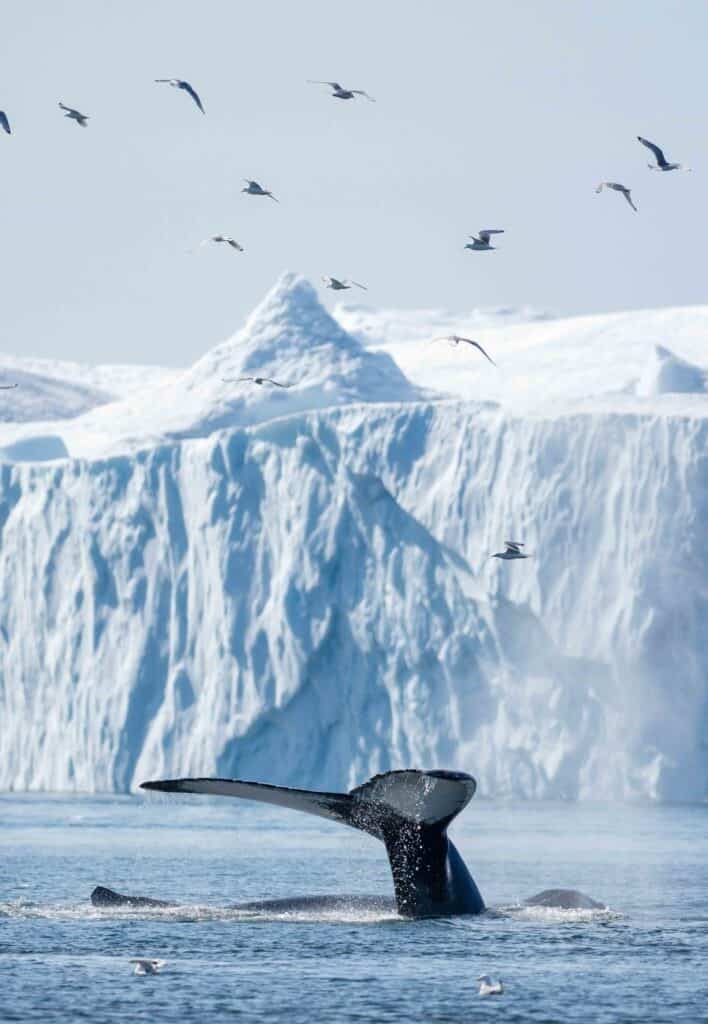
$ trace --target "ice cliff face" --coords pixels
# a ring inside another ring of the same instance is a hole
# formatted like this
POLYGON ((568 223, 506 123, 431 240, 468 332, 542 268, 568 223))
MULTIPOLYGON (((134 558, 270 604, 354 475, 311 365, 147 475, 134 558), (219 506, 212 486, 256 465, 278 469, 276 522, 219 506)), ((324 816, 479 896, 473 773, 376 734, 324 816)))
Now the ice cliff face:
MULTIPOLYGON (((539 797, 701 799, 708 793, 708 645, 704 638, 708 609, 708 408, 687 412, 625 396, 626 408, 515 416, 490 403, 423 400, 392 368, 393 404, 349 402, 335 389, 336 406, 262 417, 194 437, 146 444, 143 450, 88 461, 64 459, 48 465, 0 464, 0 788, 127 790, 149 776, 217 773, 320 788, 348 787, 377 771, 400 766, 448 767, 471 771, 483 793, 539 797), (533 557, 517 564, 484 559, 512 533, 526 540, 533 557)), ((289 353, 243 331, 238 366, 227 348, 228 370, 268 372, 289 353)), ((223 368, 217 348, 191 372, 207 382, 223 368)), ((293 279, 282 297, 286 330, 301 285, 293 279)), ((340 338, 347 366, 360 359, 367 380, 370 365, 340 338)), ((320 385, 335 375, 324 355, 320 385)))

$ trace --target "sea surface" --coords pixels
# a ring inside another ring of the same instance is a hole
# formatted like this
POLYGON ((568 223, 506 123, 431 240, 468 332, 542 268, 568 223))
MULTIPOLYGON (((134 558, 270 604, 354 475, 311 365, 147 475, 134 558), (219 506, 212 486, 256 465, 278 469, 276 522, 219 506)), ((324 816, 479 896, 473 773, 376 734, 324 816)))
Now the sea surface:
POLYGON ((383 846, 374 839, 339 825, 274 808, 194 797, 108 797, 0 795, 0 1021, 218 1022, 223 1021, 352 1022, 604 1021, 615 1022, 708 1021, 708 806, 672 806, 473 802, 450 831, 491 910, 480 917, 415 921, 399 919, 393 909, 391 879, 383 846), (231 908, 235 901, 314 895, 380 895, 380 906, 362 910, 357 904, 292 911, 245 911, 231 908), (523 898, 548 887, 577 887, 609 907, 600 911, 558 911, 522 907, 523 898), (88 898, 95 884, 184 904, 168 909, 95 909, 88 898), (136 977, 127 961, 134 956, 160 957, 168 963, 158 976, 136 977), (505 994, 497 998, 479 998, 477 977, 484 972, 504 980, 505 994))

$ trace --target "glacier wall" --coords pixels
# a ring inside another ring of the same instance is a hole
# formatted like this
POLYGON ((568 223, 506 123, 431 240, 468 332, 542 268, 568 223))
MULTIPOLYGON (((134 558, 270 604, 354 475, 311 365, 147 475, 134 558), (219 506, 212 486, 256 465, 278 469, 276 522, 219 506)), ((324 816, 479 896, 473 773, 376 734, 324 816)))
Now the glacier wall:
POLYGON ((307 413, 96 461, 69 460, 46 465, 0 464, 0 789, 129 790, 148 777, 217 773, 320 788, 346 787, 390 766, 452 767, 473 772, 483 794, 531 797, 701 799, 708 795, 708 582, 708 427, 704 418, 638 411, 515 418, 494 406, 452 402, 347 407, 307 413), (535 557, 515 564, 483 559, 511 533, 521 534, 535 557))

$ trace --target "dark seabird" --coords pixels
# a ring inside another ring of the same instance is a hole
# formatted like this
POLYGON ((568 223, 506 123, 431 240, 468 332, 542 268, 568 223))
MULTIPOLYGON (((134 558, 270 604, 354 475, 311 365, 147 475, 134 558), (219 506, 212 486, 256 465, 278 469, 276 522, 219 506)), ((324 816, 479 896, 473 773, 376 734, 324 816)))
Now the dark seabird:
POLYGON ((330 86, 333 91, 331 95, 335 98, 346 100, 352 99, 356 96, 362 96, 372 102, 375 102, 374 98, 363 90, 357 89, 347 89, 341 86, 338 82, 317 80, 307 80, 309 84, 324 84, 330 86))
POLYGON ((233 249, 240 252, 244 252, 246 250, 236 240, 229 236, 217 235, 208 238, 201 242, 200 246, 206 245, 212 242, 217 243, 225 243, 233 249))
POLYGON ((491 357, 490 357, 479 343, 471 339, 453 334, 453 335, 433 339, 433 341, 448 341, 456 346, 462 343, 466 343, 478 349, 493 365, 497 365, 491 357))
POLYGON ((0 109, 0 125, 4 130, 7 134, 11 134, 11 130, 10 126, 9 121, 5 112, 0 109))
POLYGON ((637 136, 638 140, 653 153, 656 159, 656 164, 649 164, 650 169, 667 172, 665 171, 679 170, 690 171, 690 168, 679 163, 668 162, 665 158, 663 151, 656 145, 642 137, 637 136))
POLYGON ((4 385, 0 385, 0 390, 9 390, 14 389, 18 387, 17 383, 13 383, 15 384, 4 385))
POLYGON ((470 235, 473 240, 473 244, 467 243, 464 248, 476 251, 486 251, 496 249, 490 243, 491 236, 495 234, 504 233, 503 229, 486 229, 479 231, 478 236, 470 235))
POLYGON ((596 193, 600 193, 604 187, 621 193, 632 208, 636 213, 637 209, 632 201, 630 189, 619 183, 611 182, 601 182, 596 189, 596 193))
POLYGON ((295 386, 291 383, 285 384, 270 378, 248 376, 234 379, 221 378, 223 382, 233 383, 244 382, 252 382, 258 385, 264 385, 268 384, 285 389, 295 386))
POLYGON ((65 112, 64 116, 77 122, 80 126, 85 127, 90 116, 83 114, 79 111, 73 108, 67 106, 60 102, 59 102, 58 106, 65 112))
POLYGON ((496 558, 506 560, 524 559, 532 556, 522 553, 521 549, 525 545, 521 542, 505 541, 505 551, 492 554, 487 557, 496 558))
POLYGON ((192 86, 187 81, 174 78, 169 79, 161 79, 153 80, 157 83, 165 83, 175 88, 185 91, 193 100, 202 113, 205 114, 203 106, 199 96, 192 86))
POLYGON ((323 276, 322 280, 326 285, 329 288, 333 290, 349 290, 353 285, 363 290, 368 290, 366 286, 355 281, 347 279, 339 279, 329 276, 323 276))
POLYGON ((241 190, 241 191, 250 195, 261 196, 267 196, 277 202, 279 202, 271 192, 263 189, 259 183, 253 180, 243 179, 246 183, 247 187, 241 190))

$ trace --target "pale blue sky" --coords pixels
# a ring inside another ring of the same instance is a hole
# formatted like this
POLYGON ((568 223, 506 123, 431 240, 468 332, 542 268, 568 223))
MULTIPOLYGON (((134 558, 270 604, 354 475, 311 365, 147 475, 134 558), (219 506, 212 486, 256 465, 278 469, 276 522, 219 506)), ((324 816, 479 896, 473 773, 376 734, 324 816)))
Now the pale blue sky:
POLYGON ((0 137, 2 180, 2 351, 82 360, 186 364, 233 331, 283 269, 353 277, 370 285, 365 301, 377 306, 473 307, 528 304, 566 314, 707 301, 704 244, 708 219, 708 150, 705 50, 708 33, 708 3, 647 0, 445 0, 422 4, 394 0, 243 2, 239 0, 5 0, 0 38, 0 105, 9 116, 15 134, 0 137), (692 165, 695 173, 651 174, 637 133, 659 142, 670 158, 692 165), (370 91, 378 103, 336 101, 306 78, 331 78, 370 91), (467 233, 485 226, 506 228, 495 253, 463 252, 467 233), (152 81, 169 75, 188 79, 201 94, 208 116, 202 116, 186 95, 152 81), (206 234, 231 233, 247 248, 244 256, 216 246, 188 253, 206 234), (254 177, 281 199, 280 205, 240 194, 241 177, 254 177), (638 215, 615 193, 593 194, 601 178, 631 186, 638 215), (60 115, 59 99, 92 116, 85 131, 60 115))

